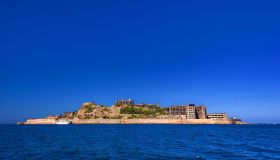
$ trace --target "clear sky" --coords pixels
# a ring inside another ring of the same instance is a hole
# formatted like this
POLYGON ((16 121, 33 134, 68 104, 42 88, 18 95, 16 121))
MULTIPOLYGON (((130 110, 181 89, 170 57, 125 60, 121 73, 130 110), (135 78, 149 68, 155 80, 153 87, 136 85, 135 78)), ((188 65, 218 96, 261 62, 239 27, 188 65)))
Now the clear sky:
POLYGON ((158 102, 163 106, 194 103, 207 105, 209 112, 226 112, 231 116, 236 116, 250 122, 280 122, 280 2, 276 0, 263 1, 253 0, 211 1, 207 0, 179 1, 149 0, 123 1, 107 0, 93 1, 23 0, 0 1, 0 123, 12 123, 30 118, 44 117, 48 115, 77 110, 84 101, 93 101, 99 104, 112 105, 117 98, 133 98, 137 102, 153 103, 158 102))

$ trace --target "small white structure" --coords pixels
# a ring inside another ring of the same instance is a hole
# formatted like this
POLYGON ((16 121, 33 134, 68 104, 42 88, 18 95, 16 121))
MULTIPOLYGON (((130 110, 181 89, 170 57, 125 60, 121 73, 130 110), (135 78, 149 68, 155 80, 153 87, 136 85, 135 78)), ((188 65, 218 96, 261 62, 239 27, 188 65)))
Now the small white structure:
POLYGON ((59 120, 55 123, 58 125, 63 125, 70 124, 72 122, 65 120, 59 120))

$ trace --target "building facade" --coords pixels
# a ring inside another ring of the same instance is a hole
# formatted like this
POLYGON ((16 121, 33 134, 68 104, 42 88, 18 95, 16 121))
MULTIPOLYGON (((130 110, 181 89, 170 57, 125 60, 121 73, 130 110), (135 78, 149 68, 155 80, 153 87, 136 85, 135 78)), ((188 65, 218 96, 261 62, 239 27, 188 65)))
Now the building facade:
POLYGON ((207 115, 206 108, 205 106, 198 106, 194 108, 196 109, 196 115, 197 119, 207 119, 207 115))
POLYGON ((226 113, 213 113, 211 114, 207 114, 207 118, 210 119, 228 119, 228 117, 226 113))
POLYGON ((196 115, 195 110, 196 112, 195 107, 196 106, 187 106, 186 109, 186 118, 189 119, 196 119, 196 115))
POLYGON ((129 98, 130 99, 126 99, 116 100, 115 105, 118 106, 123 106, 127 105, 130 106, 134 106, 134 100, 133 100, 129 98))
MULTIPOLYGON (((186 115, 186 119, 198 119, 202 118, 203 119, 203 112, 206 113, 206 108, 207 107, 203 106, 204 108, 201 108, 197 109, 197 106, 193 105, 195 104, 191 104, 189 105, 178 105, 169 107, 169 114, 172 115, 186 115), (202 110, 204 109, 204 111, 202 110), (198 112, 200 113, 197 113, 198 112)), ((206 115, 204 116, 205 118, 206 116, 206 115)))

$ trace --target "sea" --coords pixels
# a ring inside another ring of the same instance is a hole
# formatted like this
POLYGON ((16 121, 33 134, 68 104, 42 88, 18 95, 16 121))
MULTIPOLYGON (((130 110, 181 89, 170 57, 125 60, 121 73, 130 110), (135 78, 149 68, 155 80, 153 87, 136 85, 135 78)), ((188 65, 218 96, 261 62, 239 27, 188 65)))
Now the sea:
POLYGON ((280 159, 280 125, 267 125, 263 124, 255 125, 154 125, 150 124, 144 125, 134 125, 131 124, 127 125, 0 125, 0 159, 8 159, 21 160, 26 159, 30 160, 53 159, 118 159, 160 159, 164 160, 175 159, 230 159, 237 160, 244 159, 248 160, 259 159, 280 159))

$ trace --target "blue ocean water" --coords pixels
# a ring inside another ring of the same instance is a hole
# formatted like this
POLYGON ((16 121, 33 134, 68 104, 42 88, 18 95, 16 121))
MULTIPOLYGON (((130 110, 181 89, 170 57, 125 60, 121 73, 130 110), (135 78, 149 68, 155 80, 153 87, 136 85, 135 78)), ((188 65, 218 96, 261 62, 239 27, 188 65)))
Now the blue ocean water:
POLYGON ((280 125, 0 125, 0 159, 280 159, 280 125))

